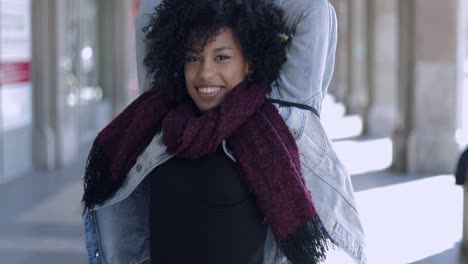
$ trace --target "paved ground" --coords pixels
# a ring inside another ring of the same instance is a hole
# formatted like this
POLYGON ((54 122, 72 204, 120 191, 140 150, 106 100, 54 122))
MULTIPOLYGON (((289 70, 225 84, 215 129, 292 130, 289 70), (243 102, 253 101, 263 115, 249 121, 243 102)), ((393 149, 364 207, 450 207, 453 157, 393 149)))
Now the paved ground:
MULTIPOLYGON (((352 180, 355 188, 357 202, 368 239, 368 255, 370 264, 396 264, 405 263, 428 264, 456 264, 468 262, 460 257, 460 243, 462 231, 462 189, 454 184, 453 175, 413 175, 393 173, 386 170, 391 161, 391 140, 384 138, 370 138, 360 137, 359 118, 342 115, 340 108, 335 106, 323 120, 330 134, 334 139, 335 147, 343 162, 352 174, 352 180), (346 126, 346 134, 340 126, 346 126)), ((50 172, 37 171, 0 186, 0 264, 27 264, 36 263, 53 264, 64 263, 71 264, 86 263, 81 222, 81 210, 80 201, 82 190, 81 180, 85 156, 84 153, 77 162, 69 167, 50 172)), ((344 264, 337 260, 335 264, 344 264)))
POLYGON ((53 264, 57 263, 78 264, 86 263, 83 239, 83 230, 81 222, 81 212, 80 199, 82 191, 81 180, 84 163, 84 154, 80 159, 69 167, 50 172, 38 171, 4 184, 0 184, 0 207, 2 212, 0 219, 0 264, 29 264, 36 263, 53 264))

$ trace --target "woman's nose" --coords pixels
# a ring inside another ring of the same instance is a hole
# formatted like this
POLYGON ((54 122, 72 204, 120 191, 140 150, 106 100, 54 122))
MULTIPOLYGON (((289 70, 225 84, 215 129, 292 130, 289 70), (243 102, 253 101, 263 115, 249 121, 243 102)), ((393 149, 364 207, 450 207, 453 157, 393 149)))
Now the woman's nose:
POLYGON ((215 76, 216 74, 216 65, 212 62, 208 60, 204 60, 201 66, 199 74, 201 78, 206 80, 211 78, 215 76))

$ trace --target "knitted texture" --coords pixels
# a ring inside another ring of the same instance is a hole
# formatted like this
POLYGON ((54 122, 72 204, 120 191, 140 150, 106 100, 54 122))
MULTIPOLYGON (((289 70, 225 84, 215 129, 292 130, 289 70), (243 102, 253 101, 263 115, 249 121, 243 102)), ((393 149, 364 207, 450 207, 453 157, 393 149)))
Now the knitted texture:
POLYGON ((91 210, 95 205, 103 202, 115 193, 122 183, 131 167, 154 135, 163 129, 163 141, 169 154, 186 159, 198 159, 213 152, 226 140, 237 161, 239 174, 249 189, 255 196, 257 205, 264 214, 265 221, 270 227, 282 251, 291 263, 316 263, 325 259, 325 254, 331 241, 330 237, 324 228, 313 205, 312 198, 302 177, 298 150, 293 137, 284 121, 272 103, 265 99, 269 88, 245 80, 229 92, 219 107, 201 114, 196 109, 192 103, 173 105, 154 89, 142 95, 98 135, 88 159, 85 181, 85 192, 83 200, 86 210, 91 210), (97 154, 105 156, 98 158, 97 154))

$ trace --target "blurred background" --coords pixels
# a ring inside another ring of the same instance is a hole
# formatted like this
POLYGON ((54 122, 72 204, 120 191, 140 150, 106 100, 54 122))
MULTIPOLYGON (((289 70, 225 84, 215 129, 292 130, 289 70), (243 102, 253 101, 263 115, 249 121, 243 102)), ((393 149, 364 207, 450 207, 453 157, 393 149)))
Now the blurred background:
MULTIPOLYGON (((338 154, 350 173, 356 193, 357 203, 367 236, 369 263, 442 263, 447 264, 468 263, 464 255, 468 248, 468 220, 463 221, 464 187, 455 186, 453 174, 459 154, 468 144, 468 4, 466 0, 329 0, 336 8, 339 24, 339 44, 337 50, 335 73, 322 110, 322 120, 338 154)), ((0 263, 12 264, 27 263, 86 263, 81 214, 82 177, 87 152, 97 132, 139 94, 135 53, 135 18, 140 0, 0 0, 0 263)))

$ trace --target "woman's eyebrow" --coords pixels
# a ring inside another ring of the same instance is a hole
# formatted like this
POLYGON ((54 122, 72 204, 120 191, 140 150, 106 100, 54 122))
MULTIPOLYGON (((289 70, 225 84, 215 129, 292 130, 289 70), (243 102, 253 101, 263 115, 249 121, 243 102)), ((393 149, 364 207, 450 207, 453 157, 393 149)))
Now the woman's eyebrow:
POLYGON ((216 52, 220 52, 226 50, 233 50, 233 48, 229 47, 220 47, 213 50, 216 52))
MULTIPOLYGON (((215 52, 220 52, 226 50, 233 50, 233 48, 229 47, 219 47, 212 50, 215 52)), ((186 54, 200 54, 201 52, 199 50, 193 49, 187 49, 186 52, 186 54)))

